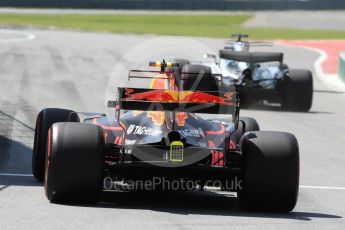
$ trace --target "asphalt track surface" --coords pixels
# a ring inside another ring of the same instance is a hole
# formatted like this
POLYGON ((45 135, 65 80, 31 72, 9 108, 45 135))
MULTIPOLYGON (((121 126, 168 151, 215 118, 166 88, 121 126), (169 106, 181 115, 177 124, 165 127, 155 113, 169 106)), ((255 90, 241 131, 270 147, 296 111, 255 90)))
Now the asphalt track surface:
MULTIPOLYGON (((239 208, 234 194, 209 191, 203 192, 168 193, 161 194, 151 193, 104 193, 100 204, 91 205, 62 205, 50 204, 45 197, 42 184, 35 181, 31 175, 31 158, 36 114, 43 108, 48 107, 70 108, 77 111, 104 112, 106 99, 114 98, 113 88, 123 85, 126 81, 128 69, 133 68, 145 67, 148 60, 155 60, 170 56, 202 59, 204 52, 215 52, 224 45, 222 40, 200 39, 190 38, 100 34, 56 31, 24 30, 0 30, 0 203, 0 229, 174 229, 345 229, 345 159, 344 152, 345 134, 345 93, 332 90, 314 78, 315 87, 313 107, 309 113, 282 112, 279 108, 272 106, 263 106, 250 110, 242 110, 241 115, 254 117, 259 121, 262 130, 275 130, 291 132, 296 135, 300 145, 301 163, 301 186, 297 205, 293 212, 286 214, 258 213, 243 212, 239 208)), ((269 49, 283 51, 290 67, 312 69, 320 54, 299 48, 278 46, 269 49)), ((148 86, 147 82, 131 83, 138 86, 148 86)))

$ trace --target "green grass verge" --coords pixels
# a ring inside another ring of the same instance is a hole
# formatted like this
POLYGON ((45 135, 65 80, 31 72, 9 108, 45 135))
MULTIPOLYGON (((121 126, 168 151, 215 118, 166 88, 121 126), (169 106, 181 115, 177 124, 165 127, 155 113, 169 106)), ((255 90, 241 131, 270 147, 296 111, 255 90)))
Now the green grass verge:
POLYGON ((0 14, 0 25, 7 26, 27 26, 49 28, 69 29, 87 31, 122 33, 150 34, 165 35, 177 35, 222 38, 228 38, 231 33, 249 33, 252 39, 341 39, 345 38, 345 31, 311 30, 287 29, 257 28, 245 28, 240 25, 250 18, 250 15, 190 15, 57 15, 35 14, 0 14))

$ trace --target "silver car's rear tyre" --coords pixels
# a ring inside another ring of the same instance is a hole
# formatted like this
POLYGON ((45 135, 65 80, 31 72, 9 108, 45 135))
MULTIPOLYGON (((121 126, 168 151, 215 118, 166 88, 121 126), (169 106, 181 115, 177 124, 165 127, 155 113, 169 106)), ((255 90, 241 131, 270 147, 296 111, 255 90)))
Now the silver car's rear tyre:
POLYGON ((312 72, 305 70, 290 70, 286 75, 284 79, 282 90, 282 109, 289 111, 296 111, 305 112, 309 111, 312 105, 313 93, 313 81, 312 72))

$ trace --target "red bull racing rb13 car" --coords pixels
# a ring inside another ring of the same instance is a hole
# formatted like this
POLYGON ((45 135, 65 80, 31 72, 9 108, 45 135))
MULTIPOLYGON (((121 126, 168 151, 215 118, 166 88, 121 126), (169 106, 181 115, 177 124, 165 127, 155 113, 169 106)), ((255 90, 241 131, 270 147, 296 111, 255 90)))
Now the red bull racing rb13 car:
MULTIPOLYGON (((97 201, 101 193, 105 188, 105 179, 124 183, 146 181, 167 181, 192 182, 194 189, 201 189, 205 186, 214 186, 214 181, 222 189, 236 192, 241 207, 248 210, 257 210, 287 212, 293 209, 297 201, 299 182, 299 152, 297 140, 291 133, 260 131, 256 119, 239 117, 239 102, 235 87, 220 87, 213 91, 203 91, 204 84, 220 85, 216 76, 201 76, 198 66, 186 65, 180 70, 177 63, 162 62, 150 63, 151 66, 158 66, 162 69, 155 71, 131 70, 129 76, 130 81, 136 78, 165 81, 164 88, 141 88, 119 87, 117 101, 109 101, 108 106, 116 110, 113 116, 98 115, 81 120, 79 113, 70 110, 51 108, 43 109, 37 116, 33 156, 33 174, 39 180, 44 181, 45 191, 48 200, 55 203, 97 201), (225 186, 232 181, 237 181, 239 186, 225 186)), ((162 189, 161 185, 151 183, 151 186, 162 189)))

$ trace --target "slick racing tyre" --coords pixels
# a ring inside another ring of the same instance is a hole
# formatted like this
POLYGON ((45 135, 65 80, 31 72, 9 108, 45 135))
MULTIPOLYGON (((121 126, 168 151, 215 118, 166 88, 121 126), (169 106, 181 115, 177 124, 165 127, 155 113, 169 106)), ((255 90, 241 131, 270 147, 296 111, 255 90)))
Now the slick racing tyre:
POLYGON ((169 60, 170 62, 174 63, 178 63, 179 65, 179 72, 181 72, 183 67, 188 64, 190 64, 190 61, 186 59, 180 58, 173 58, 169 60))
POLYGON ((259 100, 255 98, 253 98, 250 94, 242 92, 240 92, 240 104, 241 108, 245 109, 249 109, 255 107, 259 102, 259 100))
POLYGON ((99 126, 83 123, 74 123, 68 122, 66 123, 56 123, 49 129, 48 137, 45 178, 45 192, 49 201, 56 203, 64 203, 93 202, 97 201, 102 190, 103 168, 104 163, 105 145, 102 130, 99 126))
POLYGON ((79 117, 74 111, 70 110, 54 108, 48 108, 40 111, 37 117, 36 121, 34 142, 32 160, 32 170, 34 177, 38 180, 43 182, 44 178, 45 162, 46 150, 47 136, 48 130, 51 126, 53 124, 57 122, 65 122, 70 121, 75 122, 79 122, 79 117))
POLYGON ((196 64, 186 64, 182 69, 182 75, 181 73, 182 81, 182 86, 183 90, 189 90, 208 91, 218 91, 219 86, 218 88, 217 80, 212 75, 211 68, 207 66, 196 64))
POLYGON ((175 81, 175 83, 178 87, 180 84, 181 76, 183 67, 186 65, 187 65, 191 62, 189 60, 181 58, 173 58, 169 60, 169 61, 173 63, 178 63, 179 66, 177 67, 171 67, 167 68, 168 73, 169 71, 175 73, 173 74, 175 81))
POLYGON ((248 132, 241 138, 241 149, 243 156, 243 164, 242 187, 238 192, 239 203, 241 207, 247 210, 255 211, 288 212, 293 210, 297 201, 299 184, 299 149, 297 141, 294 135, 288 133, 276 132, 248 132))
POLYGON ((313 91, 313 81, 312 72, 305 70, 290 70, 285 76, 282 89, 282 109, 289 111, 298 111, 305 112, 309 111, 312 105, 313 91))
POLYGON ((260 131, 260 127, 258 123, 254 118, 248 117, 240 117, 239 121, 238 128, 233 135, 235 135, 237 144, 239 144, 241 138, 244 133, 254 131, 260 131))

